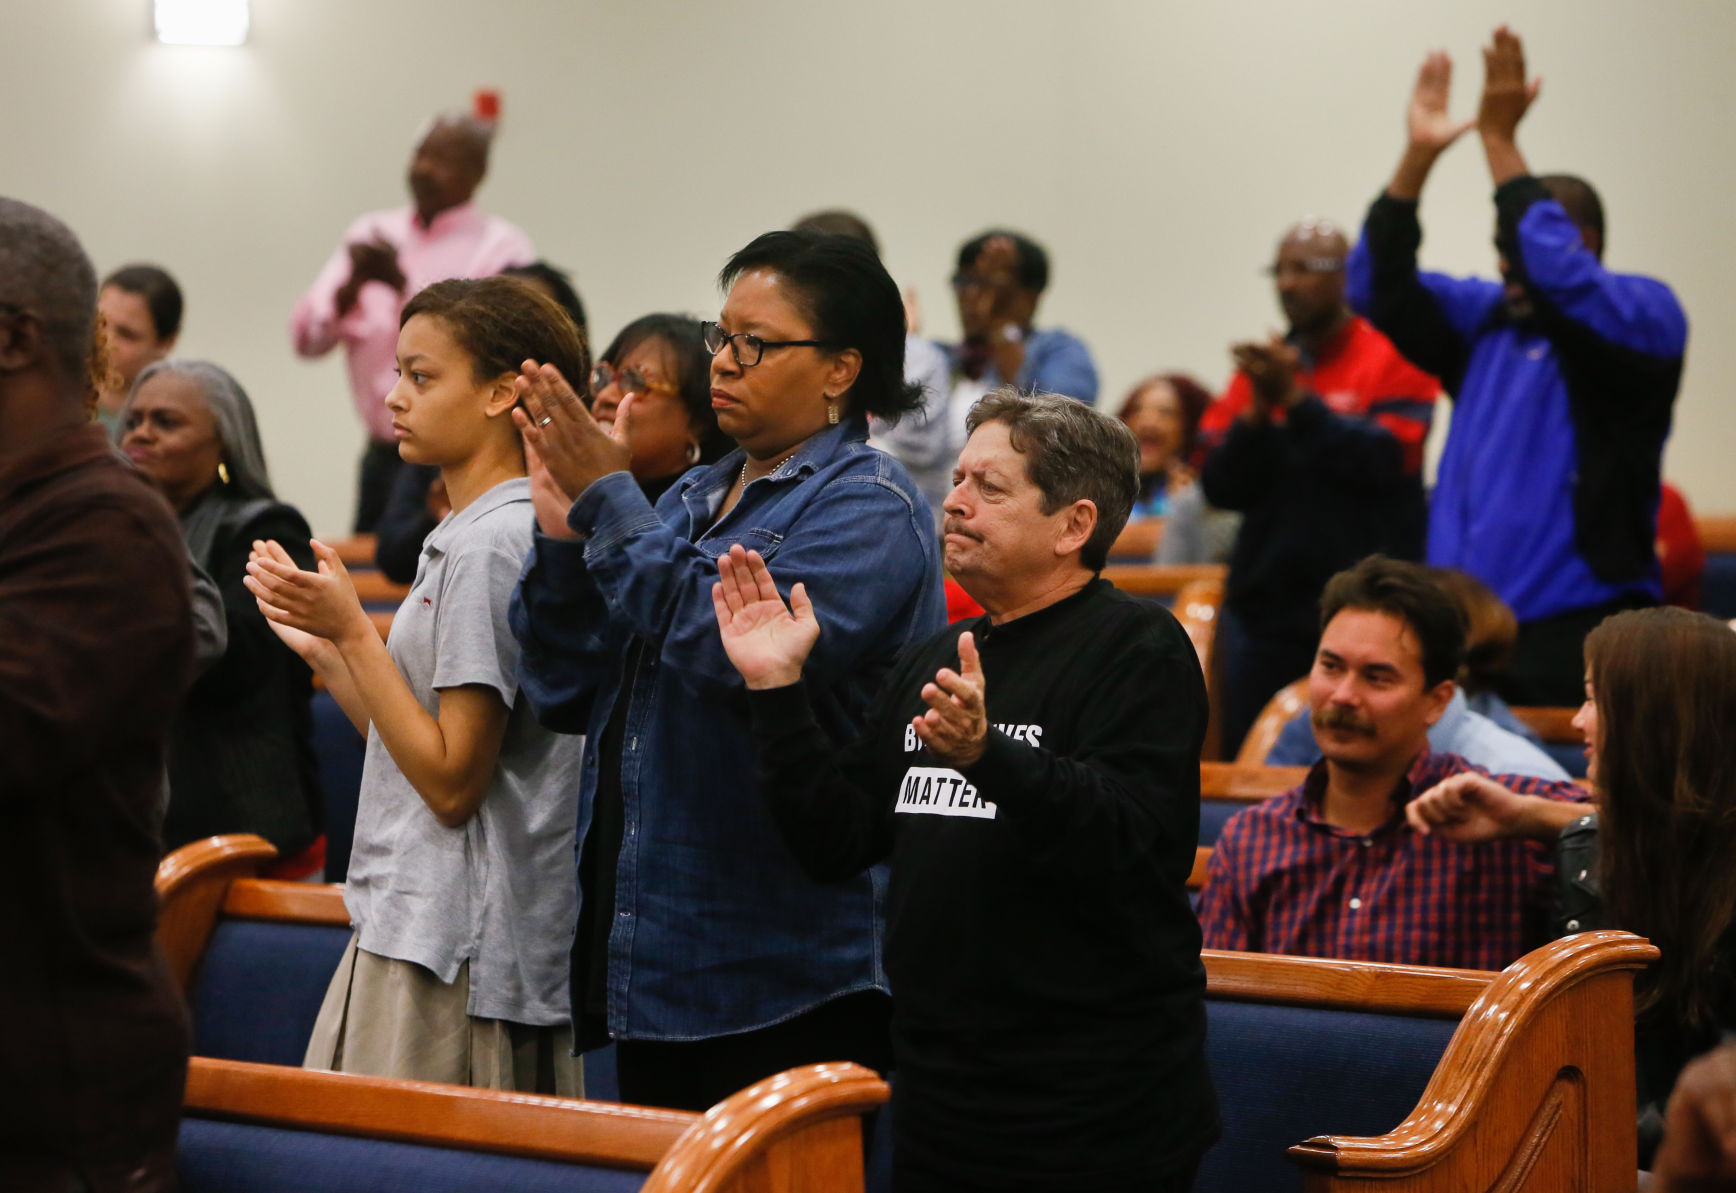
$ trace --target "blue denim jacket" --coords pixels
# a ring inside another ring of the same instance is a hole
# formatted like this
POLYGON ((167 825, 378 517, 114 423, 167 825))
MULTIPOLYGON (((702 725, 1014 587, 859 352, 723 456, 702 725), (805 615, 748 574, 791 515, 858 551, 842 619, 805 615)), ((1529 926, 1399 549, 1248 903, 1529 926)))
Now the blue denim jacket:
POLYGON ((577 850, 590 827, 603 729, 619 695, 628 700, 620 778, 626 816, 609 949, 609 1030, 617 1039, 690 1040, 755 1029, 793 1017, 843 993, 887 987, 881 961, 885 873, 879 868, 840 884, 819 884, 806 877, 783 843, 758 791, 743 683, 722 648, 711 597, 717 558, 734 542, 761 552, 784 593, 801 580, 815 606, 822 632, 804 670, 823 724, 840 745, 855 739, 868 703, 900 650, 945 626, 939 555, 931 515, 901 463, 866 444, 866 422, 858 417, 819 433, 770 475, 752 482, 730 514, 708 525, 744 462, 741 451, 683 476, 652 508, 625 471, 599 479, 575 501, 567 520, 584 538, 569 542, 538 535, 511 606, 511 627, 523 646, 520 688, 545 726, 587 736, 580 789, 577 850), (633 639, 646 642, 633 675, 622 674, 633 639))

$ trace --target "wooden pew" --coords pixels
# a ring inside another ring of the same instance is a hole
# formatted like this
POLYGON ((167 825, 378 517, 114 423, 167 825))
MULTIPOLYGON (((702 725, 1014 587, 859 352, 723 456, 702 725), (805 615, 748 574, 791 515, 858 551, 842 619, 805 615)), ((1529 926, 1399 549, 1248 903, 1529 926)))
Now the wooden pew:
POLYGON ((1165 523, 1162 517, 1144 519, 1128 523, 1111 546, 1109 553, 1109 559, 1127 562, 1147 563, 1152 560, 1162 539, 1165 523))
POLYGON ((326 540, 337 554, 347 569, 366 568, 371 569, 375 567, 376 539, 372 533, 356 535, 334 541, 326 540))
MULTIPOLYGON (((1200 1193, 1289 1184, 1292 1161, 1305 1169, 1308 1189, 1457 1193, 1465 1189, 1592 1191, 1632 1187, 1635 1167, 1631 974, 1658 956, 1650 945, 1623 932, 1599 932, 1564 938, 1526 956, 1502 974, 1206 951, 1208 1040, 1227 1133, 1201 1169, 1200 1193)), ((171 857, 158 877, 164 901, 163 941, 177 975, 197 981, 200 956, 220 916, 347 930, 338 890, 239 877, 270 854, 270 845, 243 837, 194 843, 171 857)), ((1215 767, 1209 789, 1241 793, 1286 782, 1288 775, 1215 767)), ((189 1106, 215 1116, 253 1112, 257 1107, 203 1092, 204 1075, 189 1083, 189 1106)), ((310 1086, 309 1124, 331 1126, 336 1086, 310 1086)), ((469 1107, 517 1097, 422 1085, 469 1107)), ((834 1158, 855 1138, 847 1113, 833 1130, 834 1158)), ((216 1077, 275 1066, 236 1068, 200 1060, 194 1069, 216 1077)), ((426 1106, 393 1121, 447 1125, 426 1106)), ((364 1078, 299 1073, 293 1080, 370 1082, 364 1078)), ((872 1090, 852 1104, 851 1115, 879 1094, 872 1090)))
POLYGON ((701 1116, 687 1112, 562 1099, 195 1057, 189 1067, 179 1166, 184 1193, 214 1193, 281 1176, 285 1158, 297 1163, 293 1187, 319 1193, 326 1181, 339 1188, 367 1187, 376 1180, 401 1187, 466 1189, 480 1175, 490 1187, 549 1186, 551 1180, 576 1191, 638 1188, 643 1193, 796 1193, 817 1189, 862 1193, 864 1179, 860 1119, 886 1102, 888 1086, 869 1070, 848 1063, 808 1066, 775 1075, 731 1096, 701 1116))
POLYGON ((1133 595, 1165 599, 1174 598, 1187 583, 1199 580, 1223 580, 1227 572, 1226 566, 1221 564, 1177 565, 1131 564, 1111 564, 1102 571, 1102 576, 1119 588, 1133 595))

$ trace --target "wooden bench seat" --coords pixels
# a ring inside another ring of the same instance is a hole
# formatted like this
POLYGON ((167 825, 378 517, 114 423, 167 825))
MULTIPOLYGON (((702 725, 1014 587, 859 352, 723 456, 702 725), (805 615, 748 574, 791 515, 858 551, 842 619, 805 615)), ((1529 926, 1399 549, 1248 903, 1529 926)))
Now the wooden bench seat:
MULTIPOLYGON (((1295 1187, 1300 1164, 1309 1190, 1379 1189, 1380 1193, 1455 1193, 1459 1190, 1631 1190, 1635 1167, 1631 974, 1658 955, 1650 945, 1623 932, 1600 932, 1564 938, 1524 957, 1501 974, 1206 951, 1208 1050, 1223 1113, 1224 1137, 1201 1166, 1199 1193, 1295 1187)), ((256 1031, 278 1031, 258 1019, 285 1015, 281 1002, 324 988, 330 968, 300 986, 285 973, 297 951, 284 946, 247 960, 222 952, 218 932, 251 927, 266 936, 291 928, 327 932, 339 951, 348 931, 337 889, 261 881, 244 876, 272 854, 258 838, 225 838, 192 844, 166 860, 158 884, 164 898, 162 939, 175 973, 195 990, 195 1039, 201 1038, 198 983, 224 978, 214 970, 243 963, 267 971, 241 993, 228 1039, 242 1038, 250 1014, 256 1031)), ((188 1106, 197 1119, 238 1119, 260 1129, 379 1133, 335 1102, 337 1087, 305 1083, 368 1080, 196 1059, 188 1106), (270 1081, 290 1082, 324 1118, 300 1118, 200 1092, 220 1076, 258 1091, 270 1081)), ((448 1118, 404 1113, 449 1142, 448 1118)), ((423 1086, 448 1098, 475 1099, 481 1092, 423 1086)))

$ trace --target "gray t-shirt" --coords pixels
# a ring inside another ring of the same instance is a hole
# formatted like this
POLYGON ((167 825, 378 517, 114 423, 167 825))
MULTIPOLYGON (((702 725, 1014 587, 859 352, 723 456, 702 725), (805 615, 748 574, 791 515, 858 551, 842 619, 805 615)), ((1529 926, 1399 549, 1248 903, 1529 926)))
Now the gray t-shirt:
POLYGON ((469 1015, 538 1026, 567 1023, 569 954, 578 916, 573 854, 582 738, 551 733, 537 724, 527 702, 517 700, 518 646, 508 626, 508 603, 532 542, 534 518, 527 479, 502 482, 436 527, 424 544, 415 582, 394 619, 387 648, 413 692, 431 715, 438 712, 438 689, 479 684, 495 689, 512 710, 493 779, 476 815, 460 828, 442 827, 370 728, 345 899, 363 951, 424 966, 449 984, 463 962, 469 961, 469 1015))

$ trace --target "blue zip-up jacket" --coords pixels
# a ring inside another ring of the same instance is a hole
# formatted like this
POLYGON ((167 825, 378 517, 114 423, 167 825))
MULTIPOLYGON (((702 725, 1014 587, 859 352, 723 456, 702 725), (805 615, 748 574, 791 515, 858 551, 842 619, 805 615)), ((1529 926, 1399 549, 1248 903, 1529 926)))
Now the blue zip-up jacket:
MULTIPOLYGON (((813 437, 775 472, 748 485, 736 507, 712 526, 712 517, 744 463, 742 451, 686 474, 652 507, 625 471, 600 478, 575 501, 567 520, 581 540, 554 540, 538 534, 509 613, 521 647, 521 689, 543 724, 560 732, 585 733, 576 852, 591 826, 603 732, 618 699, 627 700, 619 777, 625 817, 608 945, 608 1029, 616 1038, 679 1041, 758 1029, 797 1015, 841 994, 887 986, 881 960, 885 874, 880 868, 836 884, 813 882, 788 852, 757 786, 743 682, 723 650, 711 598, 717 557, 737 542, 766 558, 782 591, 803 581, 820 617, 821 635, 804 669, 823 725, 837 742, 855 740, 867 707, 901 648, 929 637, 946 624, 934 520, 901 463, 866 444, 866 420, 854 417, 813 437), (632 675, 623 674, 632 643, 642 643, 632 675)), ((585 975, 574 972, 575 1023, 585 975)))
POLYGON ((1501 283, 1419 272, 1415 260, 1422 236, 1415 204, 1382 195, 1373 203, 1348 267, 1348 298, 1416 365, 1437 376, 1455 399, 1448 440, 1430 503, 1428 562, 1476 574, 1511 606, 1521 623, 1602 605, 1636 594, 1662 599, 1654 545, 1662 453, 1678 388, 1687 333, 1687 318, 1671 289, 1653 278, 1611 272, 1585 247, 1575 225, 1538 179, 1523 175, 1497 188, 1498 245, 1534 304, 1535 315, 1521 323, 1508 316, 1501 283))

